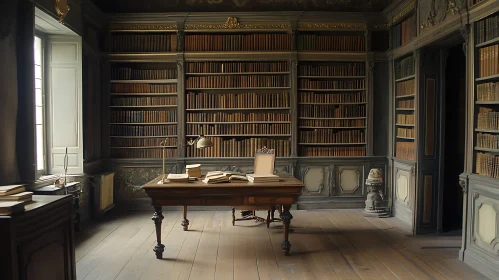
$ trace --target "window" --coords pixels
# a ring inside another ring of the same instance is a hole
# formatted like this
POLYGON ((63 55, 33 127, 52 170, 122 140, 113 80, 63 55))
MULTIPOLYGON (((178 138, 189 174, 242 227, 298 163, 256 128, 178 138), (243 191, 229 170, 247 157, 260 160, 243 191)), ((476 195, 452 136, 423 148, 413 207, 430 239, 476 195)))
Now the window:
POLYGON ((45 110, 44 89, 43 91, 45 85, 44 80, 44 75, 43 71, 44 67, 43 62, 44 54, 43 42, 41 38, 35 35, 34 40, 34 56, 35 100, 35 107, 36 135, 36 149, 37 171, 39 176, 44 174, 46 169, 46 157, 45 148, 46 138, 44 119, 45 114, 45 110))

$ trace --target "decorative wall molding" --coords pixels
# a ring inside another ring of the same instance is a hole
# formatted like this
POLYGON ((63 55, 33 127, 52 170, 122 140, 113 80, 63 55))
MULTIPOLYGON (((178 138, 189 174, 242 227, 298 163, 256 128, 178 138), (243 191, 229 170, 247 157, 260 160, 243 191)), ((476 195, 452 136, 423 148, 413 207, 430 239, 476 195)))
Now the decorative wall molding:
POLYGON ((228 17, 227 21, 222 24, 185 24, 184 29, 187 30, 213 30, 236 29, 290 29, 292 24, 286 23, 274 23, 270 24, 266 23, 250 24, 241 24, 237 17, 228 17))
POLYGON ((141 30, 145 31, 149 30, 156 31, 173 31, 177 30, 177 24, 140 24, 132 23, 128 24, 126 23, 120 24, 116 23, 118 24, 111 24, 109 28, 111 32, 112 31, 130 31, 141 30))
POLYGON ((351 29, 367 29, 367 25, 364 23, 299 23, 298 25, 298 29, 301 30, 332 30, 351 29))
POLYGON ((397 23, 397 22, 408 14, 413 10, 416 8, 415 2, 413 1, 412 1, 408 3, 403 9, 393 16, 393 20, 392 21, 393 23, 397 23))

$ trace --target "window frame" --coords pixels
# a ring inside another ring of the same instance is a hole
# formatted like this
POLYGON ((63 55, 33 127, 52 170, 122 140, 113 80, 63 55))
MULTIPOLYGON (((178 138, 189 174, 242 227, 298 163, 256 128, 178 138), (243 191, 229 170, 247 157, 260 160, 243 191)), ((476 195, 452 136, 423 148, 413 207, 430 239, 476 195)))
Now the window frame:
MULTIPOLYGON (((47 83, 48 85, 47 76, 47 65, 46 61, 47 55, 47 35, 39 31, 35 31, 33 38, 33 46, 37 36, 41 41, 41 72, 42 88, 41 86, 42 94, 42 119, 43 147, 43 162, 44 166, 43 169, 38 169, 38 147, 36 144, 36 140, 35 138, 36 163, 36 178, 39 179, 44 176, 48 174, 48 161, 47 154, 48 147, 47 118, 47 83)), ((34 103, 35 111, 34 109, 35 114, 34 118, 35 124, 35 137, 38 137, 37 133, 36 112, 36 90, 34 87, 35 94, 35 98, 34 103)))

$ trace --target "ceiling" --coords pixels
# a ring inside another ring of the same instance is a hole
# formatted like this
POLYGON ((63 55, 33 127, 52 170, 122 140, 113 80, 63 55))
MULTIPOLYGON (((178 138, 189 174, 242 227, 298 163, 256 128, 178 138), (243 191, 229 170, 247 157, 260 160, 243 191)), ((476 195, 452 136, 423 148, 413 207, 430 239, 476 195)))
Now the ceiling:
POLYGON ((160 12, 238 12, 261 11, 323 11, 340 12, 344 11, 357 12, 378 12, 383 10, 392 0, 92 0, 103 12, 107 13, 160 12))

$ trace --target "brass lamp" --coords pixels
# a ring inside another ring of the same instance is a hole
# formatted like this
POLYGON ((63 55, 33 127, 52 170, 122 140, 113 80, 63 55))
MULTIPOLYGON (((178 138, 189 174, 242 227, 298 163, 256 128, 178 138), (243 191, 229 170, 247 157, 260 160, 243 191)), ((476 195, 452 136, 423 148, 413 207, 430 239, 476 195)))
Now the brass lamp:
MULTIPOLYGON (((187 145, 191 146, 195 144, 197 149, 202 149, 206 148, 211 147, 213 146, 213 142, 202 135, 201 135, 196 138, 196 139, 192 140, 192 139, 187 142, 187 145)), ((166 177, 165 168, 165 161, 166 157, 165 148, 167 147, 168 139, 166 139, 159 144, 162 146, 162 179, 157 183, 161 184, 165 184, 166 180, 165 175, 166 177)))
POLYGON ((187 143, 190 147, 191 146, 195 144, 197 149, 202 149, 213 146, 213 142, 202 135, 200 135, 194 140, 190 139, 187 143))

